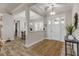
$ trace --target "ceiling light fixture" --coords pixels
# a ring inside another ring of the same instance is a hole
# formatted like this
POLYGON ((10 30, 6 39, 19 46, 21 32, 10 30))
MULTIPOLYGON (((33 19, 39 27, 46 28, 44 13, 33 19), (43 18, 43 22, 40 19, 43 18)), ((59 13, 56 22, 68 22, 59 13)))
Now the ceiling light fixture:
POLYGON ((53 12, 50 12, 50 15, 55 15, 57 13, 53 12))
POLYGON ((52 15, 52 16, 56 14, 56 11, 55 13, 53 7, 55 6, 53 5, 52 4, 51 9, 50 15, 52 15))

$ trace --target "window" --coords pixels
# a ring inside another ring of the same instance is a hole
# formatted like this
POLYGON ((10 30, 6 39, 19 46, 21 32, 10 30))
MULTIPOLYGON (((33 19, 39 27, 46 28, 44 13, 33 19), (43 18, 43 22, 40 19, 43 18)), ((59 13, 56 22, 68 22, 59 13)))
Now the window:
POLYGON ((38 31, 38 23, 35 23, 35 31, 38 31))
POLYGON ((35 26, 34 24, 35 28, 35 31, 42 31, 43 29, 43 22, 35 22, 35 26))
POLYGON ((43 31, 43 17, 36 13, 32 11, 30 11, 30 20, 29 23, 30 21, 29 25, 30 23, 29 27, 33 30, 31 31, 43 31))
POLYGON ((32 28, 34 32, 35 31, 43 31, 43 22, 41 21, 37 21, 39 22, 31 22, 30 24, 30 28, 32 28))

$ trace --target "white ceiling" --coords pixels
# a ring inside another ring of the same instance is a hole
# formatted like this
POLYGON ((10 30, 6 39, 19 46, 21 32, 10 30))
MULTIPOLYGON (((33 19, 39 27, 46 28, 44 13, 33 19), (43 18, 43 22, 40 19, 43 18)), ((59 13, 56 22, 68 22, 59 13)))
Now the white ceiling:
MULTIPOLYGON (((48 7, 49 7, 53 4, 51 3, 29 3, 29 6, 30 5, 33 7, 31 9, 41 15, 45 13, 45 8, 48 7)), ((9 12, 9 13, 13 11, 15 9, 20 5, 24 3, 1 3, 0 4, 0 12, 9 12)), ((70 9, 73 5, 72 3, 55 3, 57 4, 53 3, 55 5, 54 8, 54 9, 57 13, 60 12, 70 9)), ((50 12, 51 8, 50 8, 46 11, 50 12)), ((28 3, 25 3, 27 6, 28 4, 28 3)), ((22 5, 22 7, 23 7, 23 6, 22 5)), ((20 7, 20 9, 21 9, 21 8, 20 7)))
POLYGON ((38 14, 32 11, 30 11, 30 20, 35 20, 39 18, 40 18, 42 17, 38 14))
MULTIPOLYGON (((37 14, 32 11, 30 11, 30 20, 35 20, 39 18, 41 18, 41 16, 37 14)), ((22 18, 26 18, 25 13, 25 11, 24 11, 20 12, 20 13, 15 15, 15 17, 14 15, 15 19, 22 18)))
MULTIPOLYGON (((47 12, 48 14, 51 10, 51 7, 49 6, 54 5, 54 7, 53 8, 56 13, 58 13, 69 10, 70 8, 71 10, 74 4, 70 3, 52 3, 54 4, 50 3, 38 3, 34 4, 36 3, 32 4, 34 3, 30 4, 32 3, 28 4, 31 5, 30 16, 31 19, 34 19, 41 16, 40 15, 42 16, 43 15, 46 13, 45 10, 45 8, 47 8, 47 12), (49 7, 49 8, 48 9, 48 7, 49 7)), ((3 7, 9 11, 11 11, 20 5, 21 4, 16 3, 18 4, 3 4, 2 5, 6 6, 7 5, 7 7, 3 7)), ((24 11, 20 13, 17 15, 20 17, 25 17, 25 11, 24 11)), ((26 5, 28 5, 27 3, 26 5)), ((1 5, 1 4, 0 4, 0 5, 1 5)))
POLYGON ((18 14, 14 15, 15 19, 21 18, 25 18, 25 11, 23 11, 18 14))
POLYGON ((55 5, 53 6, 53 10, 57 13, 69 10, 70 9, 74 6, 73 5, 72 3, 52 3, 54 4, 50 3, 37 3, 36 5, 32 6, 32 9, 34 9, 39 13, 40 13, 41 16, 42 14, 46 13, 45 10, 45 8, 47 8, 47 12, 48 14, 51 10, 51 5, 55 5))
POLYGON ((20 3, 0 3, 0 12, 10 12, 14 10, 14 9, 20 5, 20 3))

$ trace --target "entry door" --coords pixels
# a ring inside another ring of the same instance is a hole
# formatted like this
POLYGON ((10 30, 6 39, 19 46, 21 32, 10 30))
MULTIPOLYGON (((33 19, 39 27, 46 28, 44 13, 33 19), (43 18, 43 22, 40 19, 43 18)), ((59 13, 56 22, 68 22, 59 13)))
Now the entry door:
POLYGON ((52 20, 48 20, 48 33, 47 31, 48 35, 49 40, 50 39, 63 41, 65 36, 65 25, 64 27, 65 23, 64 18, 63 20, 60 18, 56 19, 56 18, 52 20))
POLYGON ((51 28, 51 36, 52 34, 51 38, 55 40, 60 40, 60 23, 58 19, 58 21, 54 20, 50 21, 52 22, 51 25, 52 25, 51 28))

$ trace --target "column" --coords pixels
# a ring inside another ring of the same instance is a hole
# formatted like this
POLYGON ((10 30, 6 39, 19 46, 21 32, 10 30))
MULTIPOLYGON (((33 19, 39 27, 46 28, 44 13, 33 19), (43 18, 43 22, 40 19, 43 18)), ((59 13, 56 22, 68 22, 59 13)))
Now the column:
POLYGON ((44 20, 43 19, 44 27, 44 37, 47 38, 47 15, 43 16, 44 20))
POLYGON ((30 8, 28 7, 26 7, 25 12, 26 18, 25 22, 25 26, 27 30, 27 34, 29 32, 29 28, 30 16, 30 8))
POLYGON ((25 15, 26 17, 25 22, 25 26, 26 36, 25 45, 28 45, 28 41, 27 43, 29 34, 29 28, 30 16, 30 10, 29 6, 26 6, 25 11, 25 15))

